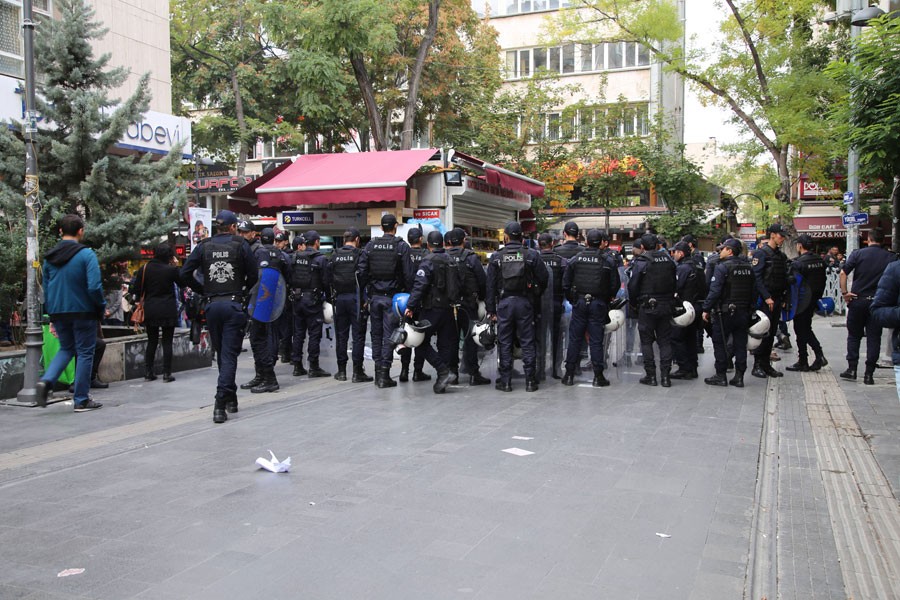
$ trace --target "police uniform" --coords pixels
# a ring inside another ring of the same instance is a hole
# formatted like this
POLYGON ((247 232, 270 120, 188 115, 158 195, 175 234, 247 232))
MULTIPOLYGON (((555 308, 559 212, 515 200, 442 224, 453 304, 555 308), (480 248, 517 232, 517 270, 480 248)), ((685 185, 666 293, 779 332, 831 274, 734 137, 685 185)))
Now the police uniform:
MULTIPOLYGON (((415 348, 415 352, 410 348, 404 348, 399 351, 401 362, 401 371, 398 378, 400 382, 407 382, 409 378, 409 368, 411 361, 413 364, 413 382, 430 380, 431 376, 423 372, 425 357, 424 349, 420 347, 415 348), (413 361, 413 351, 415 354, 415 357, 413 361)), ((419 265, 430 253, 427 247, 410 247, 409 252, 413 272, 418 271, 419 265)), ((412 230, 418 232, 418 239, 421 239, 421 230, 412 230)), ((407 237, 411 241, 415 238, 412 233, 407 237)))
MULTIPOLYGON (((397 382, 390 378, 390 370, 393 360, 393 348, 390 342, 390 336, 398 320, 393 314, 392 302, 394 294, 407 290, 415 274, 412 270, 408 244, 400 238, 392 234, 386 234, 369 241, 360 257, 358 268, 360 284, 367 286, 371 321, 371 335, 373 359, 376 365, 375 385, 381 388, 397 386, 397 382)), ((382 217, 382 227, 392 231, 396 225, 396 218, 389 214, 382 217)))
POLYGON ((319 365, 320 349, 324 321, 323 306, 326 291, 330 288, 327 258, 312 245, 320 239, 318 233, 310 230, 304 236, 307 246, 306 250, 295 252, 292 260, 290 282, 293 298, 293 318, 294 324, 292 352, 294 367, 293 376, 300 376, 307 373, 302 364, 304 342, 308 335, 309 378, 329 376, 319 365))
POLYGON ((589 335, 590 356, 594 373, 593 387, 609 386, 609 381, 604 377, 605 359, 603 344, 605 337, 604 327, 609 321, 609 302, 616 294, 619 288, 618 268, 612 258, 599 248, 600 232, 592 229, 587 235, 589 247, 573 257, 566 266, 563 278, 563 290, 572 305, 572 314, 569 329, 569 344, 566 355, 566 368, 563 380, 564 385, 574 385, 575 370, 580 356, 585 333, 589 335))
MULTIPOLYGON (((820 344, 812 328, 812 320, 819 300, 824 292, 826 285, 826 265, 820 256, 810 250, 806 250, 790 263, 790 275, 800 275, 803 288, 801 292, 801 305, 796 308, 793 321, 798 353, 798 362, 786 368, 790 371, 817 371, 828 364, 825 358, 820 344), (816 358, 810 366, 808 360, 808 347, 812 348, 816 358)), ((812 247, 812 239, 808 236, 803 235, 798 239, 798 243, 803 243, 803 248, 812 247)))
MULTIPOLYGON (((478 347, 471 335, 467 335, 478 318, 478 302, 484 300, 486 289, 486 275, 480 259, 474 251, 461 245, 466 233, 460 229, 455 229, 447 233, 453 247, 447 248, 446 253, 458 262, 462 283, 462 294, 459 307, 465 314, 461 316, 458 310, 456 319, 458 335, 463 336, 462 361, 465 371, 469 376, 469 385, 489 385, 490 380, 481 375, 478 360, 478 347)), ((459 351, 454 354, 454 362, 450 365, 451 373, 451 384, 455 383, 459 370, 459 351)))
POLYGON ((685 256, 677 262, 676 271, 676 291, 680 300, 691 303, 695 311, 695 319, 691 324, 685 327, 673 327, 672 342, 675 359, 679 370, 671 375, 671 379, 696 379, 698 375, 698 345, 697 341, 698 331, 702 333, 702 320, 700 316, 702 303, 706 296, 707 289, 705 275, 700 264, 689 255, 690 249, 686 243, 680 242, 674 248, 685 252, 685 256), (685 247, 678 247, 683 243, 685 247))
POLYGON ((353 369, 352 379, 353 383, 373 381, 364 371, 365 325, 361 314, 362 300, 357 280, 357 270, 361 249, 351 244, 346 244, 333 253, 328 264, 328 279, 331 283, 331 294, 334 304, 334 320, 336 352, 338 371, 334 377, 341 381, 346 380, 346 368, 348 360, 347 349, 349 340, 352 334, 352 350, 351 354, 353 369))
MULTIPOLYGON (((565 297, 563 286, 563 280, 568 260, 552 249, 541 249, 540 256, 551 276, 552 289, 544 293, 552 293, 552 313, 548 315, 541 313, 537 329, 542 334, 537 338, 541 343, 545 338, 544 331, 547 327, 547 322, 549 318, 549 351, 552 368, 551 376, 556 379, 561 379, 560 366, 561 358, 560 354, 562 345, 561 326, 564 310, 563 304, 565 297)), ((539 343, 537 350, 539 358, 546 356, 548 350, 539 343)), ((539 369, 538 375, 541 380, 545 378, 545 373, 539 369)))
MULTIPOLYGON (((785 297, 788 287, 788 263, 787 258, 783 252, 770 243, 763 246, 754 252, 751 264, 753 269, 757 287, 762 301, 759 308, 769 318, 770 326, 769 332, 755 352, 754 368, 752 374, 758 377, 780 377, 782 373, 774 369, 771 364, 771 355, 785 297), (766 301, 770 297, 774 302, 774 308, 770 309, 766 301)), ((777 224, 769 227, 770 233, 782 233, 782 229, 777 224)))
POLYGON ((537 391, 538 387, 535 375, 534 315, 531 298, 534 289, 543 290, 547 283, 547 271, 537 251, 524 247, 520 241, 522 233, 521 226, 516 222, 509 222, 506 227, 506 232, 511 238, 504 248, 492 254, 488 265, 486 287, 486 311, 498 319, 498 332, 499 376, 496 387, 499 391, 512 392, 511 379, 513 363, 513 345, 517 336, 521 346, 526 380, 526 391, 537 391))
POLYGON ((563 243, 558 245, 553 248, 553 252, 567 260, 572 258, 577 254, 584 250, 585 246, 574 240, 568 240, 563 243))
MULTIPOLYGON (((420 321, 428 321, 430 326, 425 333, 425 340, 416 350, 421 350, 424 357, 437 373, 437 378, 433 387, 434 393, 444 393, 451 380, 450 366, 454 354, 458 354, 458 336, 452 308, 460 302, 462 285, 457 261, 441 247, 432 247, 431 253, 418 265, 407 307, 411 312, 418 315, 420 321), (431 339, 435 335, 437 339, 438 351, 431 346, 431 339)), ((440 237, 441 233, 434 231, 429 234, 429 242, 433 239, 432 235, 440 237)))
POLYGON ((886 268, 897 259, 897 255, 877 245, 870 244, 864 248, 858 249, 850 254, 842 270, 847 275, 853 274, 853 282, 850 291, 853 296, 847 304, 847 357, 848 369, 840 374, 843 379, 856 380, 862 336, 866 338, 867 348, 865 364, 865 384, 874 384, 874 374, 880 354, 882 327, 872 321, 870 310, 880 279, 886 268))
MULTIPOLYGON (((256 283, 258 276, 256 262, 246 241, 240 236, 225 233, 215 235, 204 240, 194 249, 185 262, 181 272, 182 281, 196 291, 204 295, 206 321, 212 346, 216 353, 218 372, 213 418, 218 424, 227 420, 226 411, 233 413, 238 411, 237 390, 235 379, 238 356, 241 350, 247 318, 243 306, 244 294, 256 283), (201 275, 202 283, 195 276, 195 272, 201 275)), ((229 211, 221 211, 217 216, 217 224, 228 225, 238 222, 235 215, 229 211)))
MULTIPOLYGON (((253 357, 256 376, 251 381, 241 386, 242 389, 249 389, 253 393, 261 393, 278 391, 279 387, 274 369, 277 360, 278 340, 277 323, 264 322, 251 318, 249 325, 249 339, 253 357)), ((262 233, 260 246, 253 252, 259 269, 270 268, 277 269, 287 281, 290 275, 287 259, 283 252, 272 244, 274 237, 272 230, 267 228, 262 233)))
POLYGON ((646 385, 657 385, 655 360, 653 346, 654 341, 658 344, 660 356, 660 383, 666 387, 670 386, 670 374, 672 359, 671 335, 673 326, 672 321, 675 305, 676 277, 676 265, 667 252, 662 249, 657 250, 658 240, 652 234, 643 236, 642 243, 645 251, 635 259, 629 286, 629 298, 638 308, 638 327, 644 363, 645 375, 639 382, 646 385))
MULTIPOLYGON (((293 327, 293 311, 292 304, 289 299, 286 299, 285 307, 280 317, 277 321, 277 334, 279 343, 278 352, 282 363, 291 363, 293 327)), ((288 247, 282 250, 286 260, 286 264, 290 265, 293 253, 293 251, 288 247)), ((288 239, 287 234, 283 232, 278 232, 275 237, 276 242, 288 239)))
MULTIPOLYGON (((716 376, 704 380, 707 384, 726 386, 730 383, 738 387, 743 387, 743 376, 747 366, 747 345, 751 306, 755 297, 756 290, 755 277, 750 263, 743 256, 733 255, 716 262, 708 293, 703 303, 703 313, 708 314, 712 325, 712 336, 714 349, 716 376), (730 357, 726 341, 732 339, 735 370, 735 374, 730 382, 725 379, 730 357)), ((729 240, 725 243, 736 253, 740 253, 741 245, 738 240, 729 240)))

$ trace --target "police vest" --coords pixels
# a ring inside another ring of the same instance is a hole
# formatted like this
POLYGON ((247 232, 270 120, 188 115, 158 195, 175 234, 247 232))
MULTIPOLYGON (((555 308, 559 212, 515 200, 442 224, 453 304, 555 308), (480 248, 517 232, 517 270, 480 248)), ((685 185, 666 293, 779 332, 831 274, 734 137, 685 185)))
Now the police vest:
POLYGON ((563 275, 564 271, 563 264, 563 257, 555 252, 541 252, 540 257, 552 274, 553 291, 554 297, 559 298, 563 297, 563 275))
POLYGON ((320 265, 316 264, 315 257, 320 255, 319 251, 315 250, 306 250, 304 251, 295 253, 293 260, 291 276, 291 285, 293 289, 305 292, 317 291, 322 290, 323 285, 321 269, 320 265))
POLYGON ((767 245, 763 249, 766 255, 766 264, 763 276, 763 280, 767 290, 774 296, 782 294, 787 288, 787 277, 788 273, 787 258, 784 253, 779 250, 774 249, 767 245))
POLYGON ((735 258, 731 258, 726 263, 727 275, 723 293, 719 304, 725 306, 733 303, 738 308, 748 309, 754 300, 754 285, 755 279, 751 265, 745 261, 735 258))
MULTIPOLYGON (((472 267, 469 262, 469 257, 476 256, 473 251, 465 248, 458 247, 447 249, 446 253, 457 261, 462 283, 462 302, 476 303, 479 295, 478 281, 472 267)), ((479 266, 476 268, 481 268, 479 260, 479 266)))
POLYGON ((590 295, 605 302, 610 294, 611 269, 606 256, 598 249, 587 249, 578 254, 572 259, 574 272, 573 277, 573 284, 577 295, 590 295))
POLYGON ((428 292, 422 304, 427 308, 449 308, 460 303, 462 291, 462 284, 458 260, 445 252, 431 253, 427 260, 431 262, 432 268, 432 276, 428 292))
POLYGON ((214 237, 208 238, 202 242, 202 248, 204 284, 204 292, 206 296, 221 296, 241 293, 245 281, 244 264, 240 257, 240 250, 245 240, 238 236, 233 236, 226 242, 220 242, 214 237))
POLYGON ((826 286, 826 266, 822 258, 815 254, 810 252, 802 255, 795 260, 794 263, 804 282, 809 288, 811 292, 811 300, 814 302, 821 298, 826 286))
POLYGON ((335 251, 331 258, 333 275, 333 287, 335 292, 339 294, 346 293, 355 293, 357 289, 357 283, 356 274, 358 261, 361 250, 354 247, 341 247, 335 251))
POLYGON ((554 247, 553 252, 565 258, 570 259, 585 249, 583 245, 575 243, 564 243, 554 247))
POLYGON ((257 249, 255 254, 260 268, 274 268, 281 271, 284 264, 281 251, 271 245, 264 245, 257 249))
POLYGON ((416 267, 431 253, 427 248, 414 248, 410 247, 410 258, 413 266, 416 267))
POLYGON ((528 270, 526 267, 526 249, 523 247, 506 248, 498 252, 501 278, 503 292, 509 295, 520 295, 525 293, 528 288, 528 270))
POLYGON ((639 294, 644 297, 652 297, 660 299, 672 298, 676 290, 676 264, 664 250, 645 252, 638 259, 649 263, 641 279, 639 294))
POLYGON ((372 240, 370 248, 368 252, 369 256, 369 275, 372 280, 379 281, 391 281, 397 279, 397 271, 400 258, 398 251, 398 246, 402 240, 395 236, 390 237, 392 238, 383 237, 372 240))
POLYGON ((707 293, 706 281, 703 270, 698 263, 694 262, 689 258, 685 258, 678 266, 686 265, 690 270, 683 288, 680 293, 681 300, 693 303, 699 302, 703 300, 707 293))

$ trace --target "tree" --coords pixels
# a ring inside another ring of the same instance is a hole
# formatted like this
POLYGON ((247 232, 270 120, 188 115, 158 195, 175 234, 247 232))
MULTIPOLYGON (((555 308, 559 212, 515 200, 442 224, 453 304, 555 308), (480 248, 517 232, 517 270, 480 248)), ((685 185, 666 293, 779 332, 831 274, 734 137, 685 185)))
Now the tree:
POLYGON ((852 50, 853 61, 842 59, 833 63, 828 69, 836 84, 846 86, 831 114, 830 122, 835 132, 835 148, 843 158, 852 144, 859 153, 861 179, 868 182, 890 182, 894 228, 893 243, 894 251, 900 251, 900 140, 900 72, 893 66, 900 54, 900 20, 889 15, 870 23, 852 50))
POLYGON ((834 51, 837 38, 834 33, 814 31, 813 25, 824 4, 818 0, 752 1, 724 0, 728 15, 721 28, 722 39, 711 48, 688 55, 683 51, 680 41, 684 34, 676 2, 672 0, 650 0, 643 2, 620 2, 616 0, 574 0, 571 5, 581 10, 563 11, 552 35, 586 41, 634 40, 649 48, 667 69, 682 76, 703 92, 707 101, 726 107, 732 111, 734 118, 754 139, 775 164, 780 183, 776 196, 783 202, 791 201, 792 174, 803 165, 791 164, 794 149, 802 151, 806 157, 825 157, 826 126, 822 118, 827 106, 832 85, 822 70, 834 51))
MULTIPOLYGON (((164 158, 153 162, 149 154, 139 157, 109 155, 108 150, 124 137, 127 127, 147 112, 149 97, 146 74, 141 80, 136 92, 123 102, 109 98, 109 91, 122 83, 126 76, 124 69, 107 69, 109 55, 94 57, 90 41, 105 34, 84 0, 59 0, 56 4, 61 18, 42 22, 35 46, 36 69, 41 73, 37 106, 44 120, 37 133, 40 173, 40 195, 39 232, 48 240, 56 240, 56 220, 66 213, 80 213, 87 221, 86 242, 96 249, 101 265, 132 258, 139 243, 157 240, 171 232, 181 215, 184 194, 175 181, 182 162, 180 148, 175 148, 164 158)), ((3 125, 0 129, 0 200, 11 238, 22 235, 24 220, 21 195, 24 181, 25 146, 16 132, 3 125)), ((0 263, 20 265, 25 261, 23 245, 14 242, 11 247, 0 245, 0 263)))

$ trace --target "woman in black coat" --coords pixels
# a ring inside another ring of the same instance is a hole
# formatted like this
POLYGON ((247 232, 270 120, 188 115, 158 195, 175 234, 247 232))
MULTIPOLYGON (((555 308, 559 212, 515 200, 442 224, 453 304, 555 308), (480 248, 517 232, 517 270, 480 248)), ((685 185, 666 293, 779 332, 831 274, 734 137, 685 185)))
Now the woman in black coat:
POLYGON ((163 380, 167 383, 175 380, 172 374, 172 362, 174 330, 178 323, 176 296, 176 285, 179 281, 179 269, 171 263, 175 252, 167 242, 156 247, 154 251, 154 259, 137 271, 131 284, 132 296, 137 300, 144 296, 144 324, 148 338, 145 360, 146 369, 145 376, 146 381, 156 380, 154 369, 155 356, 159 343, 160 329, 162 332, 163 366, 163 380))

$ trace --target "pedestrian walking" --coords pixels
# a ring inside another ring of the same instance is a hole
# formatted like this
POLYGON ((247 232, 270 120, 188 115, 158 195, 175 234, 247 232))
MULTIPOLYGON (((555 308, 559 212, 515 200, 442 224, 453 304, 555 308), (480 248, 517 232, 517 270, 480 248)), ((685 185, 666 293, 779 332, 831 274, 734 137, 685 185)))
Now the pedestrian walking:
POLYGON ((773 377, 780 377, 784 374, 774 369, 771 364, 771 355, 789 284, 788 279, 788 261, 781 248, 786 239, 784 230, 780 224, 776 223, 767 227, 768 242, 754 252, 751 264, 762 302, 759 307, 769 320, 770 324, 769 332, 761 342, 754 355, 754 364, 752 375, 760 378, 773 377))
POLYGON ((320 349, 324 320, 323 306, 326 292, 330 287, 327 257, 320 252, 320 236, 316 230, 309 230, 303 236, 305 243, 305 249, 295 251, 291 265, 289 278, 293 303, 293 318, 294 330, 292 352, 292 360, 294 365, 293 376, 307 375, 311 378, 326 377, 330 374, 319 366, 320 349), (309 360, 308 372, 303 365, 303 348, 308 337, 307 355, 309 360))
POLYGON ((237 387, 235 380, 238 357, 241 351, 247 319, 242 303, 258 278, 258 265, 247 241, 236 234, 237 219, 233 211, 223 210, 216 215, 214 236, 203 240, 190 254, 181 271, 182 282, 204 296, 206 322, 218 367, 218 376, 213 414, 213 423, 224 423, 228 418, 227 413, 238 413, 237 387))
MULTIPOLYGON (((890 264, 897 260, 897 255, 883 248, 884 236, 881 231, 871 231, 868 235, 867 246, 851 253, 840 273, 839 280, 841 294, 847 305, 847 369, 839 375, 842 379, 856 381, 862 337, 866 337, 866 355, 864 377, 864 385, 874 385, 874 373, 879 359, 883 327, 875 323, 872 317, 871 309, 880 280, 890 264), (848 289, 848 277, 852 274, 853 278, 852 289, 848 289)), ((836 265, 837 247, 834 252, 836 265)))
MULTIPOLYGON (((405 383, 409 381, 409 371, 410 363, 413 362, 414 369, 412 378, 414 382, 431 380, 431 376, 425 373, 423 369, 425 361, 425 351, 423 345, 414 348, 404 348, 399 351, 401 362, 401 369, 398 380, 405 383), (415 354, 415 360, 412 362, 413 354, 415 354)), ((420 263, 430 254, 429 248, 424 244, 422 228, 415 227, 408 230, 407 240, 410 247, 409 251, 413 272, 417 271, 420 263)))
POLYGON ((794 372, 817 371, 828 364, 820 344, 812 328, 812 320, 816 310, 818 301, 823 295, 826 285, 826 265, 822 258, 813 251, 814 241, 808 234, 802 234, 797 238, 796 245, 799 256, 790 263, 790 276, 801 276, 800 304, 796 307, 793 321, 797 344, 798 360, 795 364, 786 367, 786 370, 794 372), (808 360, 809 347, 814 351, 815 359, 811 365, 808 360))
POLYGON ((44 256, 43 279, 45 300, 44 307, 57 334, 60 345, 59 350, 36 385, 37 401, 38 406, 46 406, 48 395, 73 357, 77 357, 74 387, 74 412, 84 412, 101 408, 102 404, 94 401, 89 394, 98 324, 105 314, 105 301, 99 264, 95 252, 81 243, 84 237, 84 222, 80 216, 71 214, 61 218, 57 227, 62 239, 44 256))
POLYGON ((130 286, 136 298, 143 298, 144 314, 143 326, 147 335, 147 344, 145 358, 145 381, 153 381, 157 379, 155 372, 155 357, 161 338, 163 358, 163 381, 167 383, 176 380, 172 375, 172 365, 174 330, 178 323, 176 288, 180 280, 179 268, 173 265, 174 251, 170 244, 164 243, 154 248, 154 258, 136 272, 130 286))
POLYGON ((338 370, 334 378, 340 381, 346 381, 347 354, 348 342, 352 335, 352 361, 353 367, 352 382, 357 383, 374 381, 364 370, 364 356, 366 329, 362 314, 364 301, 357 279, 357 270, 360 255, 362 251, 359 247, 361 233, 355 228, 350 228, 343 233, 344 244, 334 252, 328 264, 328 275, 326 279, 331 282, 331 295, 334 305, 335 344, 338 370))

